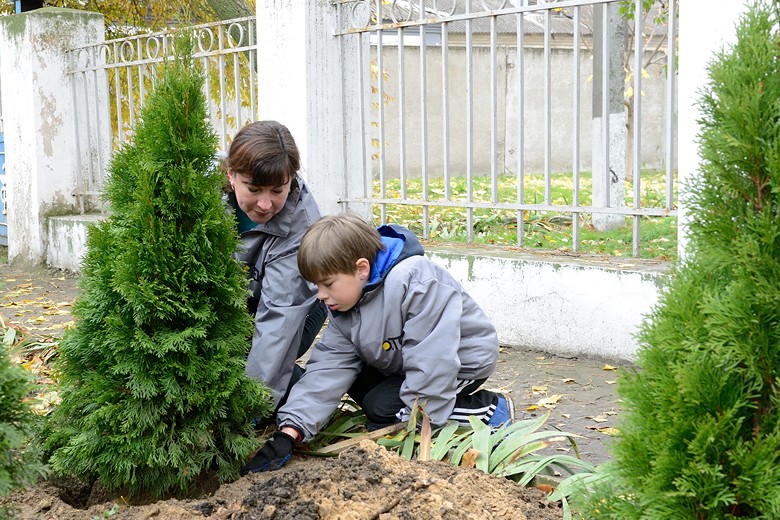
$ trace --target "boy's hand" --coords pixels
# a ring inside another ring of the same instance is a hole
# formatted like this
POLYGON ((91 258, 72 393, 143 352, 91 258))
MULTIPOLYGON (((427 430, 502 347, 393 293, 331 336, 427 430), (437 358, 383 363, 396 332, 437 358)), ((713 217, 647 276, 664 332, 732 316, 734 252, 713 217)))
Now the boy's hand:
POLYGON ((241 475, 245 475, 249 473, 277 470, 286 464, 290 459, 296 441, 292 436, 282 431, 275 431, 273 435, 272 439, 268 440, 260 451, 245 465, 240 470, 241 475))

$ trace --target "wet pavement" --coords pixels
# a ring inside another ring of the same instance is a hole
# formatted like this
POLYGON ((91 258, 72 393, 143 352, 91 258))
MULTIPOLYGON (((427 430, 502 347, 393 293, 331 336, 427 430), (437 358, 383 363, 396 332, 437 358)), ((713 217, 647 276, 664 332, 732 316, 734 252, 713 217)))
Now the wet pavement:
MULTIPOLYGON (((620 369, 630 368, 630 364, 624 361, 572 357, 568 358, 516 347, 502 347, 496 373, 485 383, 488 388, 507 393, 514 401, 516 419, 527 419, 551 412, 546 424, 577 435, 576 442, 580 457, 594 464, 602 463, 610 457, 609 446, 617 431, 621 408, 615 385, 620 369)), ((44 268, 23 269, 12 267, 0 260, 0 316, 6 325, 11 324, 26 331, 41 341, 56 341, 72 321, 71 306, 78 294, 77 278, 70 273, 44 268)), ((551 448, 574 455, 574 451, 568 442, 562 440, 551 448)))

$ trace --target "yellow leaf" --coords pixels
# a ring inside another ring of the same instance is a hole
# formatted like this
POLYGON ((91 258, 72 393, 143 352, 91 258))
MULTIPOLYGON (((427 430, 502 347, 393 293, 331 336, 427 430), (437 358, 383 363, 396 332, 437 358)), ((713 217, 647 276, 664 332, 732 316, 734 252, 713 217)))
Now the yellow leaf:
POLYGON ((532 391, 535 393, 542 393, 546 392, 548 387, 544 385, 540 385, 542 386, 532 386, 532 391))
POLYGON ((605 364, 602 370, 608 371, 612 371, 616 370, 616 367, 608 364, 605 364))
POLYGON ((561 381, 564 383, 574 383, 575 381, 575 379, 571 378, 566 378, 561 381))
POLYGON ((530 412, 530 411, 534 411, 538 409, 540 407, 536 405, 530 405, 525 409, 530 412))
POLYGON ((462 457, 460 462, 460 466, 465 467, 470 467, 472 468, 476 466, 476 462, 479 452, 473 448, 469 448, 462 457))
POLYGON ((609 380, 604 382, 606 382, 606 383, 610 385, 615 384, 616 384, 617 381, 615 380, 609 380))

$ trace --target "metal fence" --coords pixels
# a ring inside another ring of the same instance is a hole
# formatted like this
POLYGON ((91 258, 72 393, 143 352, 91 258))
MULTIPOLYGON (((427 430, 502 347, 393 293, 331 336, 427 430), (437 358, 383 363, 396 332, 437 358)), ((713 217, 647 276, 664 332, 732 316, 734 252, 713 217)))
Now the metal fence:
POLYGON ((598 236, 622 236, 628 256, 673 256, 676 242, 675 74, 676 1, 657 3, 647 15, 625 17, 627 12, 643 13, 641 0, 537 0, 337 0, 341 23, 337 36, 362 39, 361 78, 370 88, 355 87, 356 92, 371 92, 360 101, 366 138, 362 193, 351 192, 346 201, 371 203, 377 220, 409 223, 425 238, 615 254, 598 236), (643 132, 660 132, 653 150, 643 146, 643 132), (661 96, 649 96, 644 85, 659 77, 661 96), (532 166, 528 159, 534 153, 542 154, 541 166, 532 166), (661 116, 643 118, 647 103, 661 116))
MULTIPOLYGON (((111 154, 129 140, 145 99, 154 87, 159 64, 173 54, 173 32, 159 32, 108 41, 68 51, 70 72, 74 77, 72 94, 77 112, 80 167, 80 176, 77 189, 82 212, 100 208, 100 197, 111 154)), ((201 63, 206 74, 205 90, 210 120, 219 137, 220 146, 223 150, 228 146, 229 137, 246 124, 257 119, 257 53, 255 16, 199 25, 192 28, 195 46, 195 59, 201 63)))

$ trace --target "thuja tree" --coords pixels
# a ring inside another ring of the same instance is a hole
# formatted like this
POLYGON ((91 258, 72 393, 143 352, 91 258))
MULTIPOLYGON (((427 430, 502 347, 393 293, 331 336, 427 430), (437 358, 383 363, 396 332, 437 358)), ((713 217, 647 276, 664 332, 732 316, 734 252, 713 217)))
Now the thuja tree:
POLYGON ((90 230, 80 283, 81 293, 74 306, 75 327, 65 335, 59 349, 58 373, 63 400, 53 413, 49 439, 52 466, 57 473, 98 480, 110 489, 157 495, 188 490, 198 477, 215 470, 220 482, 236 477, 241 463, 257 445, 250 419, 271 413, 269 390, 245 376, 244 367, 253 324, 245 309, 246 278, 242 268, 232 257, 237 245, 237 230, 221 199, 222 176, 215 164, 216 136, 207 122, 202 73, 193 59, 191 39, 183 35, 177 39, 177 58, 164 66, 155 91, 148 98, 132 140, 113 157, 105 192, 110 211, 109 219, 90 230))
MULTIPOLYGON (((5 495, 16 488, 31 484, 40 476, 44 474, 43 467, 32 453, 28 444, 34 433, 37 421, 29 406, 23 401, 34 388, 25 372, 10 361, 4 343, 0 341, 0 496, 5 495)), ((0 519, 4 516, 3 508, 0 508, 0 519)))
POLYGON ((737 43, 717 55, 709 64, 709 84, 701 91, 700 178, 689 186, 690 228, 689 253, 673 274, 658 303, 641 328, 638 370, 621 378, 619 389, 627 410, 609 474, 581 510, 586 517, 659 519, 780 518, 780 50, 778 1, 755 3, 737 23, 737 43))

